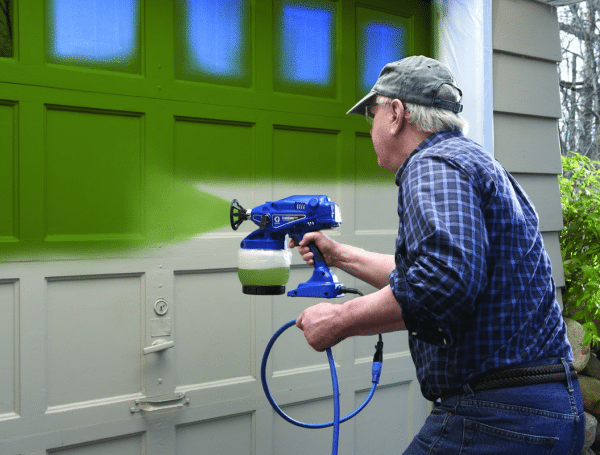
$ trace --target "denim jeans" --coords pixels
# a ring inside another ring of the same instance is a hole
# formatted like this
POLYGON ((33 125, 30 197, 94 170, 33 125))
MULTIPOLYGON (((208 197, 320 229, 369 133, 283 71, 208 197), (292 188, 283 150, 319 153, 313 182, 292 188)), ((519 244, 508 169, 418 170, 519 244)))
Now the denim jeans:
POLYGON ((466 385, 464 393, 450 396, 438 402, 420 432, 405 451, 403 455, 468 455, 498 455, 502 454, 519 455, 580 455, 584 441, 584 419, 582 398, 578 380, 569 379, 562 382, 478 391, 474 392, 466 385))

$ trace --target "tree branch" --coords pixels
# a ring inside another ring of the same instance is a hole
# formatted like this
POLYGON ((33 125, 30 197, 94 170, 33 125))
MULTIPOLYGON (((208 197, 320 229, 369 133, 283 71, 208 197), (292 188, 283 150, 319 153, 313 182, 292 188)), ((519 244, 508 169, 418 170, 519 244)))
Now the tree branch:
POLYGON ((582 81, 571 82, 562 80, 559 81, 560 87, 572 90, 578 91, 586 85, 586 82, 582 81))
POLYGON ((598 35, 594 33, 589 32, 581 27, 570 24, 560 22, 559 27, 560 31, 567 33, 576 37, 583 41, 592 41, 598 39, 598 35))

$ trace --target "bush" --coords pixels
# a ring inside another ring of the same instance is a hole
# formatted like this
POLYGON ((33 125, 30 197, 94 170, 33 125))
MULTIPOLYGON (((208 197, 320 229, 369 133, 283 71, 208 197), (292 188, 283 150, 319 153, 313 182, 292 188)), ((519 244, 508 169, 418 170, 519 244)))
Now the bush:
POLYGON ((564 225, 563 229, 559 234, 566 284, 563 294, 564 310, 565 315, 581 322, 586 331, 584 342, 597 344, 600 340, 596 323, 600 321, 600 163, 575 153, 562 159, 563 167, 563 174, 559 179, 564 225))

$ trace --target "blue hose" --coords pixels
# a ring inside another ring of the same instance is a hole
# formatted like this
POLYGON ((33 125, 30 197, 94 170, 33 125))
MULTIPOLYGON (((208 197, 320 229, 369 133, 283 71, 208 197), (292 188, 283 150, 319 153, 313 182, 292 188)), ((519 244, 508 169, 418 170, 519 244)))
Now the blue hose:
POLYGON ((337 455, 339 442, 339 425, 357 415, 369 402, 373 396, 377 386, 381 372, 381 364, 383 343, 380 341, 377 346, 376 361, 374 358, 372 373, 373 373, 372 386, 369 394, 362 404, 354 411, 343 418, 340 419, 339 386, 335 364, 332 352, 328 347, 326 351, 329 362, 333 387, 334 411, 334 420, 329 422, 317 424, 311 424, 298 421, 290 417, 282 411, 273 398, 268 387, 266 375, 266 365, 272 348, 275 342, 284 331, 296 324, 295 319, 286 323, 275 332, 268 343, 263 356, 261 366, 261 378, 263 389, 268 400, 275 411, 285 420, 294 425, 304 428, 315 429, 319 429, 333 426, 333 441, 332 454, 337 455))

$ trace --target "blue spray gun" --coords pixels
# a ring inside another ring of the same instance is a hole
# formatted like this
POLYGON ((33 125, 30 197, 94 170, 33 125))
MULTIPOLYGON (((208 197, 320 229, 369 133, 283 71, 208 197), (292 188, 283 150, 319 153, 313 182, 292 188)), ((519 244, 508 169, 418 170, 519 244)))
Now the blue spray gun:
MULTIPOLYGON (((245 294, 262 295, 276 295, 283 294, 289 277, 291 254, 286 248, 286 234, 298 244, 306 233, 338 227, 342 221, 338 205, 324 195, 298 195, 267 203, 246 211, 234 198, 230 207, 230 220, 232 229, 236 231, 243 221, 250 220, 260 227, 247 236, 241 243, 241 248, 238 254, 238 274, 245 294)), ((314 255, 315 261, 312 277, 287 294, 292 297, 306 297, 329 298, 342 297, 344 289, 333 272, 328 267, 321 252, 312 242, 309 246, 314 255)))
MULTIPOLYGON (((285 293, 285 285, 288 281, 291 262, 291 253, 286 247, 286 235, 299 244, 305 233, 338 227, 342 223, 339 207, 325 195, 296 195, 276 201, 269 202, 246 211, 234 198, 230 206, 230 222, 233 230, 237 230, 244 221, 251 219, 259 228, 245 237, 238 252, 238 274, 245 294, 258 295, 279 295, 285 293)), ((326 349, 331 371, 334 401, 334 419, 329 422, 317 424, 304 423, 293 419, 283 412, 273 399, 267 384, 266 367, 269 354, 277 338, 286 330, 295 325, 296 321, 291 320, 280 328, 269 341, 261 362, 261 381, 266 396, 275 411, 288 422, 300 427, 315 429, 333 427, 332 455, 337 455, 339 440, 339 426, 359 413, 370 401, 379 382, 383 357, 383 343, 380 334, 373 361, 371 390, 364 402, 353 412, 344 417, 340 416, 339 390, 336 370, 331 348, 326 349)), ((328 298, 342 297, 345 292, 361 294, 358 290, 343 287, 328 267, 321 252, 314 243, 310 243, 309 248, 313 253, 315 262, 312 277, 287 294, 292 297, 305 297, 328 298)))

